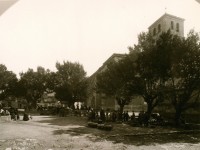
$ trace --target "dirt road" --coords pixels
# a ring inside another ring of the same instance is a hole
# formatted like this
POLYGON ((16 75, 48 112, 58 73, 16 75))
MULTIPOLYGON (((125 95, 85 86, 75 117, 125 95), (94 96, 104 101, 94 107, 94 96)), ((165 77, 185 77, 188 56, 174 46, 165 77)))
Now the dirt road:
MULTIPOLYGON (((196 150, 200 148, 200 143, 190 144, 192 143, 175 143, 144 145, 139 146, 120 143, 115 143, 111 141, 105 140, 107 139, 96 140, 97 137, 95 135, 86 133, 87 134, 72 134, 71 130, 77 130, 81 128, 86 128, 88 127, 78 125, 80 123, 73 122, 66 125, 57 125, 51 122, 52 118, 43 116, 34 116, 32 120, 26 122, 22 121, 11 121, 4 118, 0 118, 0 150, 72 150, 111 150, 115 149, 120 150, 132 150, 137 149, 146 150, 144 149, 153 150, 182 150, 182 149, 186 150, 190 149, 192 150, 196 150), (65 134, 58 134, 58 131, 63 133, 65 134)), ((59 121, 62 122, 62 119, 59 121)))

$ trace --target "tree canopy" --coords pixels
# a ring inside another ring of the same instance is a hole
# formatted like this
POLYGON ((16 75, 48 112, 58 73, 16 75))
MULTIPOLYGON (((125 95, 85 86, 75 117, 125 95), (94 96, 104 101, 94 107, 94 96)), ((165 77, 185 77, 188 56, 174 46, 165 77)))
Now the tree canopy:
POLYGON ((17 79, 16 74, 15 74, 11 71, 7 70, 7 67, 5 65, 1 64, 0 65, 0 99, 4 99, 9 96, 15 95, 15 89, 17 81, 17 79))
POLYGON ((108 95, 113 95, 116 97, 116 101, 117 101, 121 109, 122 112, 123 110, 124 105, 128 104, 131 100, 132 91, 131 90, 131 81, 134 80, 136 73, 136 65, 134 59, 131 59, 131 57, 127 55, 127 56, 117 61, 112 61, 108 63, 105 67, 106 67, 106 69, 97 75, 97 89, 100 91, 98 92, 102 92, 108 95))
POLYGON ((147 112, 151 113, 154 107, 155 107, 165 99, 167 93, 171 101, 174 106, 176 113, 176 122, 180 119, 181 113, 187 109, 195 104, 199 101, 199 93, 200 81, 199 83, 200 76, 199 71, 200 67, 199 63, 200 55, 199 39, 199 35, 193 31, 190 32, 186 38, 179 37, 175 35, 172 35, 169 30, 167 33, 162 33, 157 41, 154 41, 152 37, 147 33, 143 33, 139 36, 139 40, 138 44, 131 50, 139 50, 140 52, 137 63, 141 82, 139 83, 143 85, 144 89, 140 91, 144 98, 147 103, 148 108, 147 112))
POLYGON ((19 86, 20 92, 22 97, 26 98, 27 102, 28 100, 29 107, 34 107, 35 109, 39 98, 41 98, 43 94, 46 89, 46 70, 42 67, 39 66, 37 69, 37 71, 35 71, 32 69, 28 69, 28 71, 20 74, 20 79, 18 84, 19 86))
POLYGON ((38 66, 36 71, 30 68, 25 72, 20 73, 20 78, 18 79, 12 71, 8 71, 5 65, 0 64, 0 99, 4 101, 6 97, 12 96, 20 98, 24 98, 28 101, 29 108, 36 108, 37 104, 44 93, 44 92, 49 93, 55 92, 56 98, 61 101, 65 101, 68 105, 72 105, 76 101, 84 101, 87 96, 86 92, 87 90, 87 86, 86 73, 82 65, 78 63, 74 63, 67 61, 66 63, 64 60, 63 64, 57 62, 56 64, 57 72, 52 72, 48 69, 38 66))
POLYGON ((194 31, 190 31, 190 32, 186 38, 181 39, 178 43, 173 44, 177 46, 176 47, 173 52, 173 58, 171 62, 171 66, 169 70, 170 75, 167 81, 168 95, 176 111, 175 118, 177 124, 178 126, 179 122, 182 112, 186 111, 187 109, 197 107, 200 101, 200 43, 199 34, 195 33, 194 31))
POLYGON ((64 60, 63 64, 62 64, 58 62, 56 64, 57 71, 56 74, 58 83, 57 84, 55 88, 56 96, 59 100, 65 101, 69 104, 67 105, 71 105, 76 101, 83 101, 86 97, 86 85, 87 87, 86 80, 86 73, 84 70, 83 66, 78 63, 72 63, 67 61, 66 63, 64 60))
POLYGON ((130 53, 124 58, 116 62, 114 61, 107 64, 106 69, 97 75, 97 86, 100 91, 109 95, 115 95, 119 105, 123 106, 129 102, 132 95, 137 94, 142 96, 147 104, 147 114, 150 116, 154 109, 156 107, 166 99, 170 100, 173 105, 176 112, 176 121, 180 119, 181 113, 191 107, 195 107, 195 104, 199 103, 200 91, 200 48, 199 35, 193 31, 190 32, 186 38, 171 34, 169 30, 167 33, 162 33, 158 39, 154 39, 150 33, 141 33, 138 37, 138 44, 133 47, 129 47, 130 53))

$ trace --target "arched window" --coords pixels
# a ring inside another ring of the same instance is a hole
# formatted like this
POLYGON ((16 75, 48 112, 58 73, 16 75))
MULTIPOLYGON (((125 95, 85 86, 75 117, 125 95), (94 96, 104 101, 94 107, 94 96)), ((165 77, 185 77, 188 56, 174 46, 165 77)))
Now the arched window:
POLYGON ((174 23, 175 22, 171 21, 171 28, 173 31, 174 27, 174 23))
POLYGON ((176 23, 176 31, 179 32, 179 23, 176 23))
POLYGON ((153 36, 157 35, 156 34, 156 28, 154 28, 153 31, 153 36))
POLYGON ((161 32, 161 25, 159 23, 158 28, 158 33, 161 32))

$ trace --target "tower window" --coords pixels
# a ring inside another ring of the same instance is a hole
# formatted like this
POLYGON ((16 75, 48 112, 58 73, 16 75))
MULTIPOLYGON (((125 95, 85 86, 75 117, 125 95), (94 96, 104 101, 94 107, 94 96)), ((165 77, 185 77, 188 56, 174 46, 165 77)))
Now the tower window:
POLYGON ((173 31, 174 27, 174 23, 175 22, 171 21, 171 28, 173 31))
POLYGON ((161 32, 161 25, 159 23, 158 28, 158 33, 161 32))
POLYGON ((176 31, 179 32, 179 23, 176 23, 176 31))
POLYGON ((156 28, 154 28, 153 30, 153 34, 155 37, 156 33, 156 28))

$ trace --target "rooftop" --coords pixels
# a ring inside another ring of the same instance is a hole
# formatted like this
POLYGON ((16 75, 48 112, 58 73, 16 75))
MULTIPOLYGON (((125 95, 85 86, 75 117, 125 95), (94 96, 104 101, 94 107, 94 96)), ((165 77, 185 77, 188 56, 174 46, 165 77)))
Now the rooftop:
POLYGON ((151 27, 152 26, 161 20, 166 17, 176 18, 176 19, 184 21, 185 19, 179 17, 169 14, 166 13, 164 14, 154 22, 151 26, 150 25, 148 29, 151 28, 151 27))

